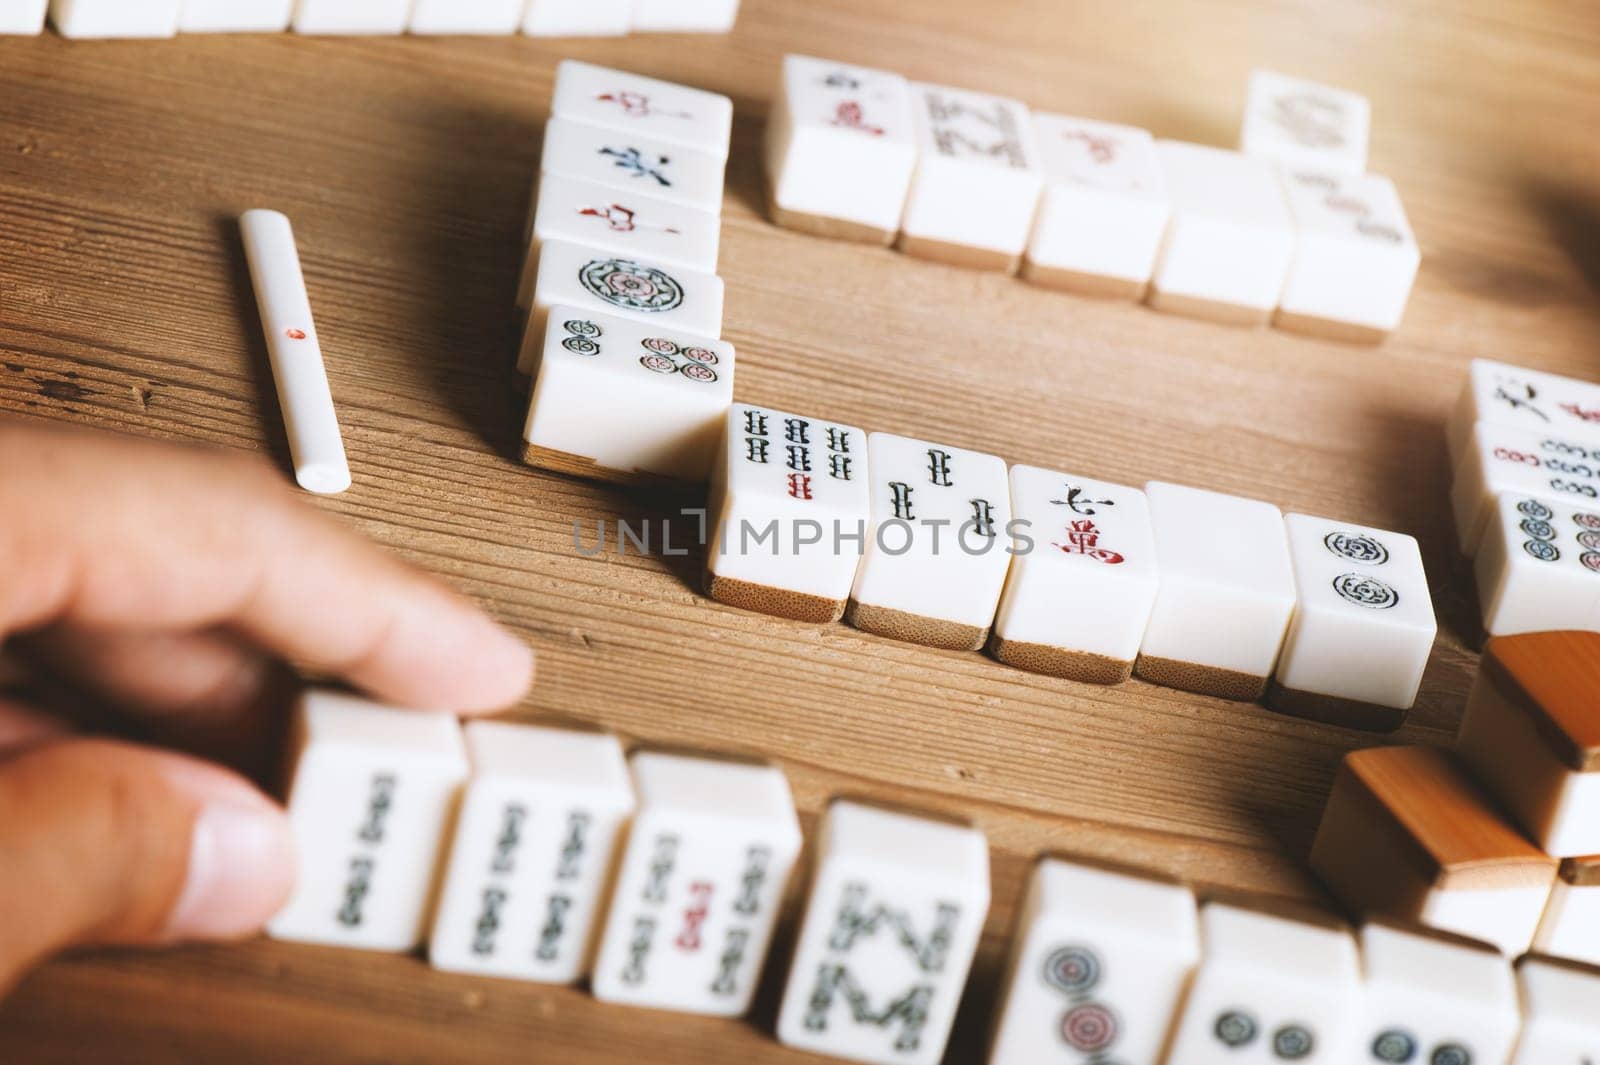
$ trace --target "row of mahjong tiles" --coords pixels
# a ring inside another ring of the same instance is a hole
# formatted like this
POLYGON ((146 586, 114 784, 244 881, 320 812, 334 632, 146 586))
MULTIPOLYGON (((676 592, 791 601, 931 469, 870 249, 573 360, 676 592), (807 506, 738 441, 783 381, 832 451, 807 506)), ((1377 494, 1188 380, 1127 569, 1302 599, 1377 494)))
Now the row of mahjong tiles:
POLYGON ((58 33, 67 38, 157 38, 192 33, 272 33, 290 30, 303 34, 379 35, 401 34, 526 34, 532 36, 612 36, 635 32, 729 32, 737 16, 739 0, 0 0, 0 34, 33 35, 43 32, 47 12, 58 33))
MULTIPOLYGON (((803 840, 784 774, 764 763, 622 748, 609 734, 480 721, 461 727, 451 715, 391 710, 340 693, 308 692, 297 709, 289 804, 301 869, 294 895, 268 928, 278 939, 407 952, 427 940, 431 963, 447 971, 567 984, 586 977, 602 1002, 734 1017, 749 1011, 803 840)), ((1324 912, 1226 899, 1197 905, 1189 887, 1144 872, 1047 857, 1034 867, 993 1025, 990 1065, 1030 1065, 1070 1049, 1088 1061, 1204 1065, 1259 1061, 1549 1065, 1600 1053, 1600 969, 1529 955, 1513 970, 1492 946, 1376 916, 1355 934, 1324 912)), ((940 818, 840 799, 828 806, 817 835, 809 889, 774 1027, 782 1043, 851 1061, 932 1065, 943 1057, 990 900, 987 842, 978 828, 940 818)), ((1438 752, 1396 747, 1351 757, 1398 755, 1420 763, 1438 752)))

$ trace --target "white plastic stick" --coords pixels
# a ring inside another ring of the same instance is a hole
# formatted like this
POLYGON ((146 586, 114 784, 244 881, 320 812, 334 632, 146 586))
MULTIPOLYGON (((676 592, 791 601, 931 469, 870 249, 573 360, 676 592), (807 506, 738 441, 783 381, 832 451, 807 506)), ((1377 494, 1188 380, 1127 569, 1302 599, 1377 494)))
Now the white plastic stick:
POLYGON ((303 488, 314 493, 335 494, 350 488, 351 478, 289 219, 277 211, 256 209, 242 214, 240 224, 298 483, 303 488))

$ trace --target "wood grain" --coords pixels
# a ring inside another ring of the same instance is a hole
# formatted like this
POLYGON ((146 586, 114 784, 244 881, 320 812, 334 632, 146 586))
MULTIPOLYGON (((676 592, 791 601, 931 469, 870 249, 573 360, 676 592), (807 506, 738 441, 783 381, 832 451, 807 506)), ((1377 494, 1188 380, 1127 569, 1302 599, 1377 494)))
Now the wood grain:
POLYGON ((1562 631, 1491 638, 1483 648, 1484 672, 1517 710, 1529 716, 1554 757, 1576 772, 1600 772, 1600 633, 1562 631))
MULTIPOLYGON (((1010 669, 984 656, 901 645, 838 625, 811 627, 725 608, 698 594, 702 558, 635 551, 577 552, 572 525, 672 517, 694 498, 629 494, 529 469, 517 460, 521 401, 511 384, 519 242, 555 61, 569 55, 729 93, 737 103, 723 246, 728 338, 740 347, 739 399, 1131 483, 1161 477, 1418 536, 1442 630, 1403 742, 1442 743, 1452 734, 1477 662, 1476 602, 1449 525, 1443 423, 1471 356, 1500 358, 1561 373, 1600 378, 1600 142, 1600 7, 1577 0, 1494 6, 1459 0, 1246 3, 1242 0, 1024 0, 980 6, 958 0, 749 0, 732 36, 596 41, 225 38, 71 44, 52 37, 0 40, 0 411, 268 453, 288 465, 234 217, 267 205, 293 218, 356 482, 348 495, 315 504, 476 596, 539 648, 542 678, 518 716, 603 723, 629 739, 767 754, 789 773, 809 831, 827 798, 850 793, 970 816, 994 848, 994 904, 949 1061, 980 1058, 1002 955, 1030 860, 1045 849, 1117 858, 1213 887, 1317 898, 1303 861, 1340 756, 1377 738, 1140 683, 1104 689, 1010 669), (1374 101, 1373 168, 1398 181, 1425 257, 1406 322, 1377 349, 1212 325, 776 228, 765 219, 759 145, 779 57, 788 50, 870 64, 1207 143, 1233 141, 1249 69, 1263 64, 1367 92, 1374 101)), ((752 1020, 732 1022, 602 1007, 581 991, 436 974, 420 961, 263 943, 148 954, 93 952, 44 967, 0 1007, 0 1061, 34 1063, 502 1062, 517 1054, 576 1065, 635 1060, 724 1065, 817 1060, 776 1046, 769 1035, 791 927, 783 929, 752 1020)), ((692 540, 694 518, 676 518, 673 544, 692 540)))

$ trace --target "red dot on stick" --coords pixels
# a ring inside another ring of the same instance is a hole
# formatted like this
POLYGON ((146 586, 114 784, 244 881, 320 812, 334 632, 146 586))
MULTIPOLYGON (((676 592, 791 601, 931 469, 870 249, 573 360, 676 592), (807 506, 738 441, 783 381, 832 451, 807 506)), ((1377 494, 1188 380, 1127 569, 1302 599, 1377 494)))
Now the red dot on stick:
POLYGON ((291 339, 296 340, 302 340, 306 339, 306 334, 302 329, 292 327, 286 330, 286 336, 291 339))

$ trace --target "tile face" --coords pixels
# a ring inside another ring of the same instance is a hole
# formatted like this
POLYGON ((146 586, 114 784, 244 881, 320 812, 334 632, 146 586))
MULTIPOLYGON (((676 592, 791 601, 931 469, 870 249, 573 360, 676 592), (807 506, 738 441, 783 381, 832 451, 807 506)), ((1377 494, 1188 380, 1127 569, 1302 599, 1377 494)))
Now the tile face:
POLYGON ((1524 1006, 1524 1027, 1512 1065, 1587 1065, 1600 1058, 1600 1015, 1593 1008, 1600 991, 1600 969, 1537 957, 1528 957, 1517 964, 1517 976, 1524 1006))
POLYGON ((286 31, 289 25, 295 0, 183 0, 177 29, 184 33, 207 32, 239 33, 248 32, 273 33, 286 31))
POLYGON ((1240 146, 1245 153, 1274 159, 1292 166, 1307 166, 1339 173, 1361 174, 1366 168, 1371 109, 1366 98, 1352 92, 1259 69, 1251 75, 1240 146))
POLYGON ((528 252, 519 283, 518 306, 525 309, 531 305, 540 249, 546 240, 560 240, 604 250, 625 258, 642 258, 665 265, 709 273, 716 273, 720 236, 720 217, 714 213, 647 196, 625 194, 616 189, 546 173, 538 183, 528 252))
POLYGON ((1153 139, 1146 130, 1062 115, 1036 113, 1033 117, 1045 184, 1028 246, 1025 278, 1091 294, 1137 298, 1144 295, 1171 214, 1166 182, 1155 153, 1153 139))
POLYGON ((1600 448, 1545 433, 1481 422, 1474 426, 1467 448, 1456 465, 1452 490, 1452 502, 1458 539, 1463 553, 1472 558, 1494 514, 1497 495, 1515 493, 1583 508, 1600 509, 1600 448))
POLYGON ((1295 230, 1274 165, 1264 160, 1216 148, 1173 141, 1156 141, 1156 149, 1171 198, 1172 214, 1153 278, 1152 304, 1160 309, 1242 324, 1263 324, 1278 304, 1295 250, 1295 230))
POLYGON ((837 621, 843 614, 862 554, 870 508, 867 434, 859 428, 743 404, 734 404, 727 414, 721 449, 712 471, 712 487, 708 504, 707 591, 711 598, 738 607, 815 623, 837 621))
POLYGON ((1557 630, 1600 631, 1600 506, 1591 503, 1585 510, 1556 499, 1541 499, 1509 492, 1498 497, 1474 563, 1484 630, 1493 637, 1557 630))
POLYGON ((304 34, 353 35, 375 35, 398 34, 405 30, 411 7, 411 0, 299 0, 292 26, 295 32, 304 34))
POLYGON ((1043 182, 1029 109, 1018 101, 942 86, 917 83, 910 86, 918 159, 901 227, 901 247, 909 253, 962 265, 1007 270, 1014 269, 1026 244, 1040 197, 1043 182))
POLYGON ((634 0, 531 0, 523 24, 523 32, 529 36, 558 37, 619 36, 629 33, 634 0))
POLYGON ((61 36, 69 38, 163 38, 176 34, 180 0, 50 0, 50 19, 61 36))
POLYGON ((1187 887, 1126 872, 1044 858, 1035 868, 1012 952, 989 1065, 1031 1065, 1043 1061, 1093 1065, 1114 1061, 1138 1065, 1154 1065, 1160 1058, 1199 955, 1195 900, 1187 887))
POLYGON ((1595 713, 1594 692, 1600 689, 1600 635, 1586 632, 1547 632, 1490 638, 1485 645, 1477 680, 1468 701, 1457 738, 1457 750, 1533 841, 1547 853, 1562 858, 1600 854, 1600 716, 1595 713))
POLYGON ((986 642, 1010 562, 1010 493, 1005 463, 995 456, 884 433, 868 435, 871 514, 864 557, 856 575, 847 620, 860 630, 933 646, 977 650, 986 642))
POLYGON ((1399 727, 1414 701, 1435 639, 1437 625, 1419 547, 1411 536, 1298 514, 1285 517, 1298 601, 1268 695, 1268 704, 1284 712, 1349 727, 1386 730, 1399 727))
POLYGON ((1357 1044, 1360 1062, 1387 1063, 1416 1062, 1420 1065, 1470 1065, 1475 1062, 1506 1062, 1520 1028, 1520 1009, 1512 972, 1505 958, 1491 946, 1382 922, 1368 922, 1359 934, 1364 971, 1361 1019, 1357 1044))
POLYGON ((777 223, 830 237, 889 244, 898 232, 917 158, 909 84, 898 74, 844 65, 800 55, 785 56, 778 91, 767 127, 765 146, 766 174, 777 223))
POLYGON ((1355 946, 1348 930, 1330 920, 1304 921, 1211 901, 1200 909, 1202 958, 1167 1061, 1189 1065, 1266 1065, 1287 1060, 1316 1065, 1345 1065, 1350 1061, 1359 1015, 1359 969, 1355 946))
POLYGON ((1466 382, 1450 420, 1447 436, 1452 464, 1458 463, 1470 444, 1475 423, 1482 421, 1528 430, 1535 433, 1551 433, 1580 444, 1600 445, 1600 385, 1483 359, 1473 359, 1466 382))
POLYGON ((723 282, 715 275, 664 267, 649 261, 618 257, 604 250, 552 239, 542 245, 530 312, 516 368, 520 374, 532 374, 545 341, 546 323, 551 306, 562 305, 583 311, 635 319, 656 330, 719 338, 722 324, 723 282))
POLYGON ((612 188, 629 195, 646 195, 715 213, 722 207, 725 159, 721 156, 684 147, 640 134, 594 126, 557 116, 547 122, 540 164, 541 174, 565 176, 612 188))
POLYGON ((292 773, 286 805, 297 842, 299 874, 296 889, 267 927, 274 938, 366 949, 408 951, 422 943, 435 874, 468 765, 459 727, 452 715, 391 709, 350 696, 326 691, 307 692, 296 709, 291 733, 292 773))
POLYGON ((726 160, 729 148, 733 107, 730 98, 695 88, 573 60, 564 60, 558 65, 551 106, 554 116, 699 151, 726 160))
POLYGON ((430 940, 428 957, 435 968, 538 981, 569 983, 585 974, 611 868, 635 801, 620 744, 611 735, 475 720, 464 727, 473 770, 457 822, 447 873, 430 940))
POLYGON ((739 10, 739 0, 634 0, 632 30, 639 32, 684 32, 727 33, 733 28, 739 10))
POLYGON ((1511 957, 1524 952, 1531 941, 1555 879, 1556 864, 1505 821, 1498 807, 1470 776, 1464 763, 1446 752, 1424 747, 1387 747, 1358 751, 1346 756, 1337 775, 1313 845, 1309 864, 1327 888, 1351 912, 1409 921, 1490 943, 1511 957))
POLYGON ((997 659, 1015 667, 1096 683, 1120 683, 1129 677, 1146 629, 1158 590, 1158 568, 1147 500, 1141 490, 1029 466, 1013 466, 1010 471, 1010 493, 1014 517, 1013 556, 996 617, 990 648, 997 659))
POLYGON ((1533 943, 1534 952, 1600 966, 1600 857, 1588 856, 1581 858, 1570 858, 1562 862, 1556 883, 1533 943))
POLYGON ((516 32, 523 17, 525 0, 414 0, 409 29, 414 34, 465 34, 508 35, 516 32))
POLYGON ((828 810, 819 836, 815 872, 777 1022, 777 1038, 787 1045, 846 1060, 887 1065, 934 1065, 942 1058, 990 900, 987 842, 978 830, 838 800, 828 810))
POLYGON ((645 752, 630 760, 639 805, 620 870, 592 980, 593 992, 600 1001, 735 1017, 747 1011, 771 940, 777 913, 801 840, 790 791, 781 771, 771 767, 645 752))
POLYGON ((49 0, 0 0, 0 35, 36 35, 42 32, 49 0))
POLYGON ((525 461, 569 473, 625 481, 637 475, 701 483, 708 478, 732 398, 735 357, 734 346, 721 341, 657 328, 637 321, 559 305, 551 310, 524 431, 525 461))
POLYGON ((1297 600, 1283 516, 1272 504, 1163 482, 1146 484, 1161 581, 1136 667, 1139 676, 1156 684, 1241 700, 1257 699, 1264 693, 1297 600))
POLYGON ((1348 176, 1298 167, 1285 167, 1281 174, 1297 237, 1296 248, 1275 321, 1281 327, 1343 339, 1377 341, 1397 327, 1407 304, 1421 255, 1393 182, 1377 175, 1348 176))

